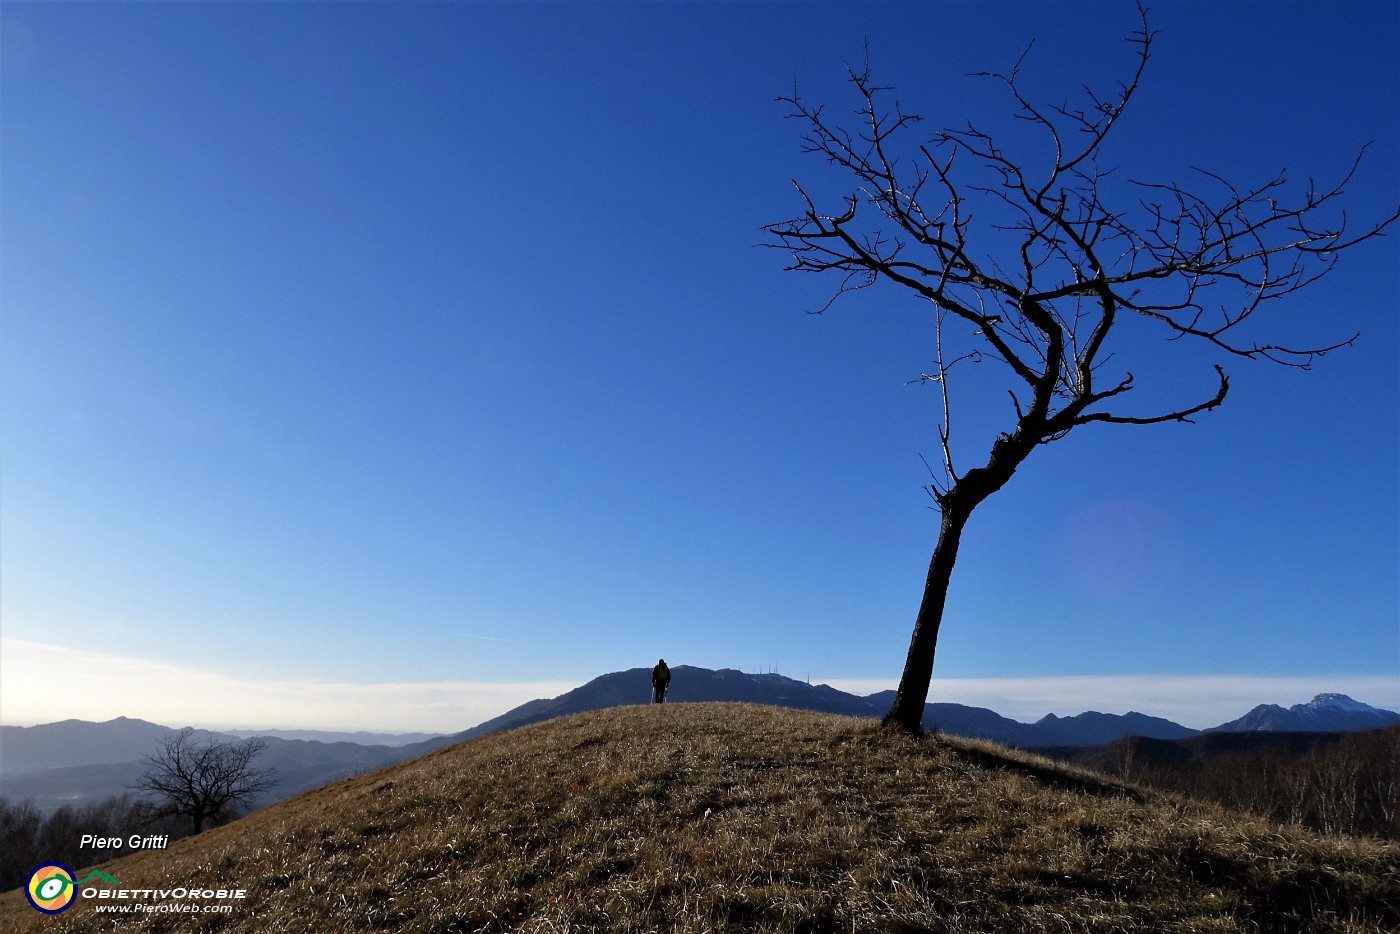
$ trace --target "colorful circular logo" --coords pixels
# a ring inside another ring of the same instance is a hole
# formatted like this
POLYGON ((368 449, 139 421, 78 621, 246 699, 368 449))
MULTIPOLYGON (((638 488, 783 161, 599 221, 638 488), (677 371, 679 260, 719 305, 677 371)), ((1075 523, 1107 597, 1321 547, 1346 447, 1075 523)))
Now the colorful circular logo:
POLYGON ((69 908, 75 899, 74 873, 67 867, 57 863, 47 863, 36 868, 30 875, 25 891, 29 902, 38 911, 49 914, 56 914, 69 908))

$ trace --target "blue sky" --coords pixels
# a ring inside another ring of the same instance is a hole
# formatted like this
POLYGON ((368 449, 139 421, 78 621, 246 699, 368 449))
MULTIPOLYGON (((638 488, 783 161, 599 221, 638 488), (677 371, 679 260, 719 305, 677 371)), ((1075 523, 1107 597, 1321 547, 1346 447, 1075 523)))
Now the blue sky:
MULTIPOLYGON (((1025 72, 1032 92, 1052 101, 1125 75, 1136 17, 1130 4, 412 4, 336 3, 5 4, 0 109, 0 407, 0 720, 28 723, 89 712, 214 721, 152 672, 177 671, 232 685, 221 724, 460 729, 544 690, 656 660, 876 685, 898 677, 936 528, 920 454, 936 461, 936 395, 908 382, 931 365, 929 310, 893 291, 873 290, 814 318, 833 283, 787 273, 759 228, 801 210, 789 178, 835 192, 842 180, 800 149, 798 126, 774 99, 792 91, 849 111, 843 64, 863 58, 932 126, 999 120, 1005 96, 967 72, 1008 67, 1034 37, 1025 72), (335 709, 237 707, 255 684, 345 686, 335 709), (407 698, 389 723, 377 720, 372 686, 472 685, 472 704, 407 698)), ((1362 338, 1309 373, 1236 363, 1228 403, 1193 426, 1088 429, 1041 451, 973 519, 959 559, 934 678, 947 684, 1134 678, 1187 686, 1207 677, 1242 685, 1230 703, 1299 702, 1283 686, 1369 687, 1368 703, 1400 705, 1400 341, 1395 236, 1358 246, 1329 279, 1271 310, 1278 333, 1311 340, 1362 338)), ((1159 3, 1155 58, 1113 151, 1125 174, 1181 180, 1198 164, 1242 183, 1335 178, 1372 142, 1346 204, 1359 224, 1400 203, 1400 83, 1394 79, 1400 7, 1379 3, 1159 3)), ((1210 386, 1210 368, 1149 347, 1142 393, 1210 386)), ((967 435, 1004 430, 1001 390, 965 400, 967 435)), ((1065 698, 1047 690, 1040 712, 1140 704, 1085 687, 1065 698)))

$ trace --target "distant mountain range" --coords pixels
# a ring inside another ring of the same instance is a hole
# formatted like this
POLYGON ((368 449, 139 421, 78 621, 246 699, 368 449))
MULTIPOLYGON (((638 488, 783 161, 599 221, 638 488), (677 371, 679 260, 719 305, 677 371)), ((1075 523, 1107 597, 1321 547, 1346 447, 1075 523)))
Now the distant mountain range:
MULTIPOLYGON (((731 669, 713 670, 688 666, 674 666, 667 702, 747 702, 853 716, 881 717, 889 706, 881 708, 878 702, 843 692, 824 684, 815 686, 776 674, 749 674, 731 669)), ((650 668, 635 668, 603 675, 573 690, 552 699, 534 700, 457 735, 467 739, 575 713, 651 701, 650 668)))
MULTIPOLYGON (((45 814, 67 804, 75 806, 126 792, 145 772, 144 758, 156 752, 172 728, 140 720, 122 717, 100 723, 72 720, 30 727, 0 726, 0 795, 13 801, 30 800, 45 814)), ((265 738, 265 748, 257 761, 258 767, 276 770, 276 782, 261 803, 270 803, 341 778, 404 761, 457 741, 451 737, 436 737, 412 743, 393 745, 289 739, 257 733, 265 738)), ((201 730, 196 733, 239 742, 245 733, 212 733, 201 730)))
MULTIPOLYGON (((984 708, 951 703, 931 703, 925 706, 924 728, 1024 748, 1056 746, 1097 746, 1131 735, 1168 740, 1184 739, 1203 733, 1259 730, 1325 732, 1365 729, 1400 723, 1400 713, 1375 708, 1339 694, 1320 694, 1310 702, 1287 709, 1263 704, 1239 719, 1201 732, 1164 719, 1135 712, 1111 714, 1090 711, 1066 718, 1049 714, 1032 724, 1013 720, 984 708)), ((713 670, 688 666, 675 666, 667 701, 744 701, 863 717, 882 717, 894 700, 893 690, 865 696, 852 695, 823 684, 813 685, 775 674, 748 674, 730 669, 713 670)), ((574 713, 650 701, 650 668, 637 668, 603 675, 556 698, 531 701, 456 736, 466 739, 574 713)))
POLYGON ((426 742, 437 738, 445 734, 415 732, 399 734, 362 731, 349 732, 313 730, 266 730, 239 729, 220 731, 225 735, 241 738, 247 738, 260 736, 292 740, 318 741, 327 743, 346 742, 365 745, 400 746, 426 742))
MULTIPOLYGON (((221 735, 235 740, 252 734, 268 737, 259 765, 277 770, 278 780, 264 804, 330 781, 411 759, 443 746, 569 714, 651 701, 649 667, 608 673, 553 699, 536 699, 463 732, 448 736, 281 731, 281 735, 242 730, 221 735)), ((1101 746, 1129 736, 1174 741, 1206 734, 1240 732, 1341 732, 1400 724, 1400 714, 1366 705, 1340 694, 1323 694, 1290 708, 1262 704, 1240 718, 1202 732, 1140 713, 1110 714, 1091 711, 1064 718, 1050 714, 1032 724, 1012 720, 987 709, 949 703, 927 704, 924 719, 925 728, 1025 748, 1101 746)), ((32 799, 43 812, 121 793, 145 771, 141 759, 155 751, 170 728, 139 720, 119 718, 101 724, 72 720, 32 727, 0 727, 0 794, 12 800, 32 799)), ((676 666, 667 699, 671 702, 741 701, 869 718, 882 717, 892 703, 893 691, 863 697, 777 675, 676 666)))
POLYGON ((1276 705, 1259 705, 1239 719, 1226 723, 1205 732, 1343 732, 1384 727, 1400 722, 1400 714, 1358 702, 1343 694, 1325 693, 1316 696, 1306 704, 1298 704, 1286 709, 1276 705))

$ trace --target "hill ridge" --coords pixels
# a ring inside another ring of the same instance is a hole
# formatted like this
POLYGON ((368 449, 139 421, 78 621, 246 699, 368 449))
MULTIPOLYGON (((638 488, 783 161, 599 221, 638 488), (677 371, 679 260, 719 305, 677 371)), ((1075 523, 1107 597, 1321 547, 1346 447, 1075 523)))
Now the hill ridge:
MULTIPOLYGON (((944 737, 913 739, 884 732, 872 721, 745 704, 679 704, 623 707, 571 716, 442 748, 417 759, 310 791, 160 851, 143 851, 103 867, 132 890, 155 890, 194 883, 243 887, 248 896, 216 922, 220 931, 383 931, 442 934, 471 931, 1021 931, 1181 930, 1240 931, 1382 931, 1400 924, 1397 848, 1368 840, 1332 840, 1190 804, 989 744, 944 737)), ((0 927, 18 932, 49 930, 49 923, 12 891, 0 899, 0 927)), ((107 930, 111 921, 86 900, 62 916, 68 934, 107 930)), ((176 919, 152 914, 129 926, 141 930, 170 930, 176 919)))

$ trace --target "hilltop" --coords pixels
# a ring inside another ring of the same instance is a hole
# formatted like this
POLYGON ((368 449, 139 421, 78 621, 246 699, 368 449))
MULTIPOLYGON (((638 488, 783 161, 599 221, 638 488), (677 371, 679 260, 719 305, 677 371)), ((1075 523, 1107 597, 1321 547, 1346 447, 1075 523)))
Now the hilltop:
POLYGON ((147 914, 117 921, 84 901, 56 918, 41 917, 15 891, 0 898, 0 926, 9 931, 391 931, 436 934, 476 931, 691 931, 880 932, 1063 931, 1383 931, 1400 926, 1400 848, 1371 840, 1323 837, 1163 796, 982 742, 942 737, 915 739, 888 734, 867 720, 743 704, 678 704, 614 708, 498 733, 299 795, 225 826, 102 866, 126 890, 208 886, 248 890, 230 915, 147 914))
MULTIPOLYGON (((1071 716, 1046 715, 1033 723, 1022 723, 985 708, 945 702, 926 703, 923 724, 925 729, 1028 749, 1104 745, 1130 735, 1174 741, 1213 732, 1272 730, 1289 731, 1345 731, 1369 729, 1400 723, 1400 714, 1361 703, 1341 694, 1319 694, 1306 704, 1298 704, 1287 710, 1274 705, 1261 705, 1237 720, 1201 731, 1168 720, 1131 711, 1121 715, 1087 711, 1071 716)), ((866 696, 851 695, 826 684, 815 685, 774 673, 747 673, 735 670, 676 665, 668 699, 677 702, 746 702, 852 716, 880 718, 891 708, 895 691, 884 691, 866 696)), ((650 699, 650 667, 640 667, 603 674, 557 697, 535 699, 451 737, 463 740, 575 713, 646 702, 650 699)), ((419 745, 422 753, 434 747, 419 745)))
MULTIPOLYGON (((258 802, 263 805, 336 779, 415 758, 443 746, 571 714, 647 702, 651 695, 649 666, 603 674, 556 697, 535 699, 453 735, 342 733, 308 730, 230 730, 207 734, 233 740, 250 735, 265 738, 258 764, 275 772, 277 782, 258 802)), ((0 726, 0 796, 12 802, 31 801, 42 814, 99 802, 134 785, 147 768, 144 757, 155 752, 172 727, 121 717, 102 723, 71 720, 28 727, 0 726)), ((1054 750, 1077 761, 1093 761, 1113 751, 1072 752, 1074 747, 1100 747, 1130 736, 1181 741, 1204 734, 1168 720, 1131 711, 1120 715, 1089 711, 1070 716, 1046 715, 1034 723, 1022 723, 989 709, 936 701, 926 705, 923 725, 928 730, 1038 751, 1054 750)), ((893 702, 893 690, 860 697, 821 683, 815 685, 777 674, 676 665, 669 700, 676 702, 744 702, 867 718, 881 718, 893 702)), ((1289 709, 1263 704, 1237 720, 1209 729, 1205 733, 1269 730, 1352 731, 1400 723, 1400 714, 1366 705, 1341 694, 1323 694, 1289 709)))

